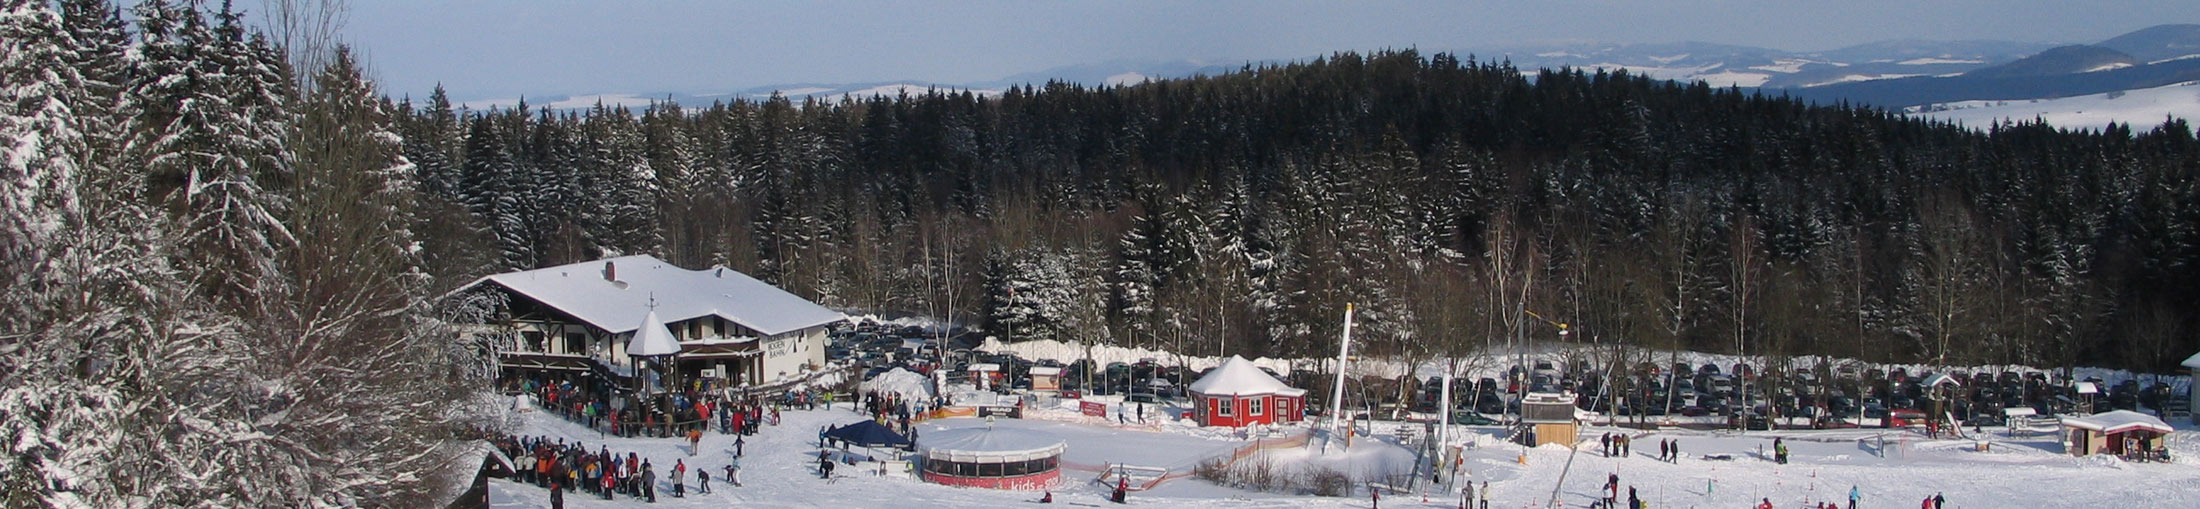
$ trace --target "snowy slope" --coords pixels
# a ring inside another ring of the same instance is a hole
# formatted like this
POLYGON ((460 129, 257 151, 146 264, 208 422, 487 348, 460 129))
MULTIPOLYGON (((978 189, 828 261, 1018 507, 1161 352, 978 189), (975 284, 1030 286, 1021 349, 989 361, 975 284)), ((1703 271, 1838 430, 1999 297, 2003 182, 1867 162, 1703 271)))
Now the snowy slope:
POLYGON ((2095 129, 2101 128, 2112 122, 2130 124, 2140 131, 2161 124, 2167 116, 2190 120, 2200 117, 2200 82, 2187 82, 2178 84, 2146 89, 2062 98, 2019 101, 1966 101, 1911 108, 1906 112, 1910 115, 1955 122, 1969 127, 1983 129, 1998 121, 2042 119, 2057 127, 2095 129))
MULTIPOLYGON (((1597 437, 1614 429, 1586 428, 1580 454, 1554 445, 1529 450, 1493 441, 1494 428, 1459 426, 1457 443, 1476 443, 1464 452, 1464 478, 1488 483, 1493 507, 1539 507, 1555 493, 1566 507, 1583 507, 1599 492, 1608 474, 1618 474, 1623 488, 1631 487, 1653 507, 1745 507, 1762 498, 1780 507, 1802 507, 1805 502, 1844 502, 1850 485, 1858 488, 1864 507, 1909 507, 1938 492, 1954 507, 2200 507, 2200 468, 2187 464, 2128 463, 2107 457, 2073 458, 2063 454, 2053 435, 2008 436, 1990 428, 1984 436, 1993 445, 1983 453, 1970 438, 1933 440, 1895 431, 1882 456, 1873 429, 1736 434, 1684 431, 1636 432, 1634 456, 1607 458, 1598 454, 1597 437), (1764 456, 1773 436, 1785 437, 1793 453, 1789 465, 1774 464, 1764 456), (1659 440, 1677 439, 1686 454, 1674 464, 1654 460, 1659 440), (1733 460, 1711 461, 1706 455, 1728 455, 1733 460)), ((582 496, 568 497, 568 507, 997 507, 1030 504, 1038 494, 936 486, 905 476, 843 465, 831 482, 818 478, 813 468, 816 428, 859 420, 844 404, 831 411, 787 411, 784 426, 768 427, 747 442, 741 489, 714 479, 716 493, 675 499, 660 491, 659 504, 643 504, 625 496, 609 502, 582 496)), ((994 424, 1058 435, 1070 444, 1064 459, 1073 469, 1113 461, 1179 468, 1239 445, 1233 438, 1166 426, 1151 428, 1084 425, 1048 421, 1003 419, 994 424)), ((1131 496, 1131 505, 1153 507, 1369 507, 1366 491, 1336 498, 1252 492, 1216 486, 1186 477, 1131 496)), ((613 451, 637 451, 663 468, 676 458, 715 471, 731 457, 730 436, 706 435, 700 455, 688 456, 683 445, 674 439, 607 439, 558 419, 531 412, 523 420, 524 433, 581 441, 593 449, 606 442, 613 451)), ((1369 423, 1348 452, 1320 453, 1318 445, 1261 453, 1280 465, 1324 463, 1363 475, 1410 470, 1411 454, 1394 446, 1393 424, 1369 423)), ((1055 493, 1059 504, 1110 508, 1088 471, 1068 470, 1055 493)), ((533 486, 500 480, 491 484, 495 507, 547 507, 547 493, 533 486)), ((1452 507, 1456 499, 1438 486, 1424 505, 1420 493, 1386 495, 1383 502, 1394 507, 1452 507)), ((951 419, 921 424, 925 431, 984 425, 978 419, 951 419)))

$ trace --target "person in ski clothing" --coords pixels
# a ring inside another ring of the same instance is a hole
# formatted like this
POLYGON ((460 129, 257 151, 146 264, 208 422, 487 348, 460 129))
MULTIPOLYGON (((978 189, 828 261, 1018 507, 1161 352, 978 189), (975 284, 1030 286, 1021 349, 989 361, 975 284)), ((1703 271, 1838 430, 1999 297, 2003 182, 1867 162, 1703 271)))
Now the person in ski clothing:
POLYGON ((737 436, 736 440, 734 444, 736 447, 736 452, 735 457, 739 457, 744 455, 745 444, 745 440, 743 437, 737 436))
POLYGON ((601 495, 604 500, 612 500, 616 488, 615 479, 613 472, 616 469, 607 469, 602 473, 601 482, 601 495))
POLYGON ((1612 457, 1612 452, 1613 442, 1611 433, 1607 432, 1600 436, 1600 441, 1604 457, 1612 457))
POLYGON ((1608 481, 1605 487, 1609 494, 1604 501, 1606 506, 1611 506, 1617 502, 1618 490, 1618 478, 1616 472, 1608 475, 1608 481))
POLYGON ((1051 491, 1046 491, 1043 496, 1039 501, 1039 503, 1048 504, 1052 503, 1053 499, 1051 491))
POLYGON ((737 456, 731 460, 730 464, 725 469, 725 474, 727 481, 736 487, 743 487, 738 476, 740 469, 740 458, 737 456))
POLYGON ((819 457, 821 478, 830 479, 834 466, 829 457, 829 453, 825 451, 821 451, 819 457))
POLYGON ((699 444, 702 434, 700 429, 692 429, 687 433, 687 438, 690 443, 690 456, 693 456, 697 454, 699 450, 699 444))
POLYGON ((1380 495, 1380 489, 1371 489, 1371 509, 1379 509, 1380 495))
POLYGON ((1112 494, 1111 501, 1115 503, 1122 504, 1126 503, 1127 483, 1127 478, 1119 477, 1119 481, 1118 485, 1114 490, 1112 494))
POLYGON ((1481 483, 1481 488, 1478 493, 1480 509, 1489 509, 1490 495, 1490 489, 1486 480, 1481 483))
POLYGON ((550 484, 550 504, 552 509, 563 509, 564 505, 563 489, 559 481, 553 480, 550 484))
POLYGON ((1932 497, 1933 509, 1944 509, 1945 500, 1941 494, 1936 492, 1936 494, 1932 497))
POLYGON ((641 488, 643 496, 650 503, 656 503, 656 497, 654 484, 656 477, 653 469, 649 466, 645 464, 638 478, 641 488))
POLYGON ((707 469, 701 468, 697 468, 698 486, 698 493, 705 494, 711 493, 709 484, 710 478, 707 469))
POLYGON ((1849 501, 1848 508, 1851 509, 1856 509, 1857 506, 1860 499, 1860 492, 1857 486, 1853 484, 1848 496, 1849 501))
POLYGON ((1628 494, 1627 496, 1629 509, 1641 509, 1642 505, 1640 500, 1637 495, 1635 487, 1631 486, 1628 489, 1628 494))
POLYGON ((1769 498, 1762 498, 1760 503, 1755 507, 1758 509, 1773 509, 1774 506, 1769 502, 1769 498))
POLYGON ((685 490, 684 485, 686 469, 683 460, 676 459, 676 463, 672 469, 671 483, 672 481, 672 496, 677 497, 684 498, 685 490))

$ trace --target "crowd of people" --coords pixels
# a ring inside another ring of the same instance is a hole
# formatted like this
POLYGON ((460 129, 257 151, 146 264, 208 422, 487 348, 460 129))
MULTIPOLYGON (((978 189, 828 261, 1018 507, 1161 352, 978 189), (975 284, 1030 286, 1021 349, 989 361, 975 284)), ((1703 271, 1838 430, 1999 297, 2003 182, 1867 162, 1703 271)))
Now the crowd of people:
MULTIPOLYGON (((660 395, 653 413, 612 407, 607 398, 568 382, 548 383, 518 379, 509 389, 532 398, 545 412, 608 435, 627 437, 677 437, 688 443, 688 456, 698 455, 702 436, 707 430, 735 436, 732 459, 715 469, 721 482, 739 487, 740 464, 747 438, 766 426, 780 423, 780 405, 815 408, 820 401, 830 404, 830 395, 803 389, 769 395, 729 398, 700 384, 680 393, 660 395)), ((543 437, 507 436, 491 441, 515 463, 514 480, 550 489, 552 506, 561 507, 567 494, 584 494, 608 500, 624 495, 646 502, 656 502, 660 490, 673 497, 685 497, 691 485, 696 493, 710 493, 713 469, 688 465, 684 458, 676 458, 666 467, 633 451, 615 452, 602 445, 592 451, 581 443, 543 437)))

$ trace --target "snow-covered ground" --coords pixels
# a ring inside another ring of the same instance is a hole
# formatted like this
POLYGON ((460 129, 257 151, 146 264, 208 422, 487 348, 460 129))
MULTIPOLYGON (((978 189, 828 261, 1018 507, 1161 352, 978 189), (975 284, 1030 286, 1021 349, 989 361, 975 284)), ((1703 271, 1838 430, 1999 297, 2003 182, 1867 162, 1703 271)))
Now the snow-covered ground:
POLYGON ((2190 120, 2200 117, 2200 82, 2188 82, 2153 88, 2051 99, 2001 101, 1966 101, 1911 108, 1910 115, 1955 122, 1976 129, 1983 129, 1998 121, 2028 121, 2039 118, 2056 127, 2074 129, 2101 129, 2111 122, 2131 124, 2135 130, 2143 131, 2159 125, 2169 116, 2190 120))
MULTIPOLYGON (((1906 433, 1891 434, 1885 455, 1877 454, 1876 430, 1803 431, 1741 434, 1683 431, 1636 432, 1634 456, 1607 458, 1598 453, 1597 436, 1618 429, 1585 428, 1580 453, 1554 445, 1531 449, 1499 443, 1492 428, 1459 426, 1457 442, 1476 443, 1464 453, 1464 478, 1488 483, 1494 508, 1541 507, 1555 492, 1566 507, 1584 507, 1597 495, 1608 474, 1618 473, 1623 489, 1631 487, 1653 507, 1746 507, 1760 499, 1771 499, 1778 508, 1803 507, 1806 502, 1844 502, 1851 485, 1861 491, 1864 507, 1911 507, 1934 493, 1944 494, 1950 507, 2200 507, 2200 467, 2192 463, 2128 463, 2108 457, 2070 458, 2052 434, 2013 438, 1989 428, 1990 449, 1981 452, 1972 439, 1928 440, 1906 433), (1671 465, 1655 459, 1658 441, 1677 438, 1686 456, 1671 465), (1766 458, 1774 436, 1789 439, 1791 463, 1776 464, 1766 458), (1730 455, 1731 461, 1706 460, 1707 455, 1730 455)), ((658 507, 998 507, 1034 503, 1037 493, 947 487, 924 483, 901 471, 881 475, 871 468, 842 466, 829 482, 814 471, 817 429, 861 419, 844 403, 831 410, 784 411, 784 425, 766 428, 747 442, 740 489, 714 479, 715 493, 673 499, 660 489, 658 507)), ((1058 504, 1105 506, 1106 488, 1092 482, 1094 466, 1117 462, 1181 470, 1248 443, 1233 431, 1182 425, 1102 425, 1098 420, 1051 408, 1025 420, 1001 419, 992 424, 1059 436, 1068 444, 1061 486, 1054 491, 1058 504)), ((1245 491, 1184 477, 1132 495, 1131 505, 1162 507, 1368 507, 1364 486, 1348 498, 1245 491)), ((537 411, 521 416, 522 432, 639 453, 664 468, 678 457, 695 469, 718 470, 732 455, 731 436, 706 435, 699 454, 691 457, 678 439, 610 439, 537 411)), ((1413 454, 1397 445, 1392 423, 1369 423, 1350 451, 1321 452, 1318 439, 1307 446, 1262 453, 1288 470, 1302 463, 1328 464, 1359 476, 1410 470, 1413 454)), ((548 493, 531 485, 502 480, 491 482, 495 507, 548 507, 548 493)), ((1455 507, 1456 496, 1437 486, 1424 504, 1421 492, 1385 494, 1383 502, 1393 507, 1455 507)), ((646 506, 627 496, 607 502, 580 494, 567 498, 569 508, 646 506)), ((920 433, 985 425, 982 419, 958 418, 920 423, 920 433)), ((2171 442, 2193 445, 2196 432, 2183 430, 2171 442)))

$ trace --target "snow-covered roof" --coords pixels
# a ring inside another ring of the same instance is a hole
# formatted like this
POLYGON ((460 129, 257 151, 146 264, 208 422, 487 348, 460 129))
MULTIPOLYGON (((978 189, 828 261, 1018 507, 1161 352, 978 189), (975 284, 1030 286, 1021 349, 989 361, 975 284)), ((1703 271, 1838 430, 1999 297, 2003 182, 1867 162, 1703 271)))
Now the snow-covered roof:
POLYGON ((1047 366, 1036 366, 1029 368, 1028 374, 1035 376, 1059 376, 1064 368, 1047 366))
POLYGON ((1009 428, 976 427, 927 432, 919 436, 918 447, 926 458, 960 461, 1003 462, 1019 461, 1058 456, 1066 449, 1062 438, 1027 430, 1009 428))
POLYGON ((673 355, 681 352, 681 344, 676 340, 655 311, 651 309, 645 316, 626 346, 626 353, 631 356, 652 356, 673 355))
POLYGON ((846 320, 844 315, 733 270, 720 267, 697 271, 686 270, 648 255, 636 255, 487 276, 468 284, 468 289, 490 282, 572 316, 588 324, 615 334, 633 331, 651 307, 665 319, 676 322, 714 315, 764 335, 776 335, 846 320))
POLYGON ((2196 354, 2184 360, 2181 365, 2185 367, 2197 370, 2200 370, 2200 353, 2196 353, 2196 354))
POLYGON ((1247 395, 1270 394, 1296 395, 1305 393, 1301 390, 1294 394, 1289 393, 1294 389, 1264 372, 1241 356, 1234 355, 1214 370, 1189 386, 1191 392, 1208 395, 1247 395))
POLYGON ((2113 434, 2136 430, 2148 430, 2166 434, 2175 431, 2172 427, 2156 417, 2128 410, 2117 410, 2084 417, 2063 419, 2063 424, 2068 427, 2091 430, 2106 434, 2113 434))
POLYGON ((2081 394, 2095 394, 2099 393, 2098 385, 2092 382, 2080 382, 2076 384, 2076 391, 2081 394))
POLYGON ((972 364, 966 367, 966 371, 973 372, 986 372, 1001 371, 1001 367, 997 364, 989 363, 979 363, 975 364, 972 364))
POLYGON ((1944 384, 1951 384, 1960 386, 1961 384, 1958 380, 1948 374, 1936 374, 1926 380, 1925 386, 1932 387, 1944 384))

